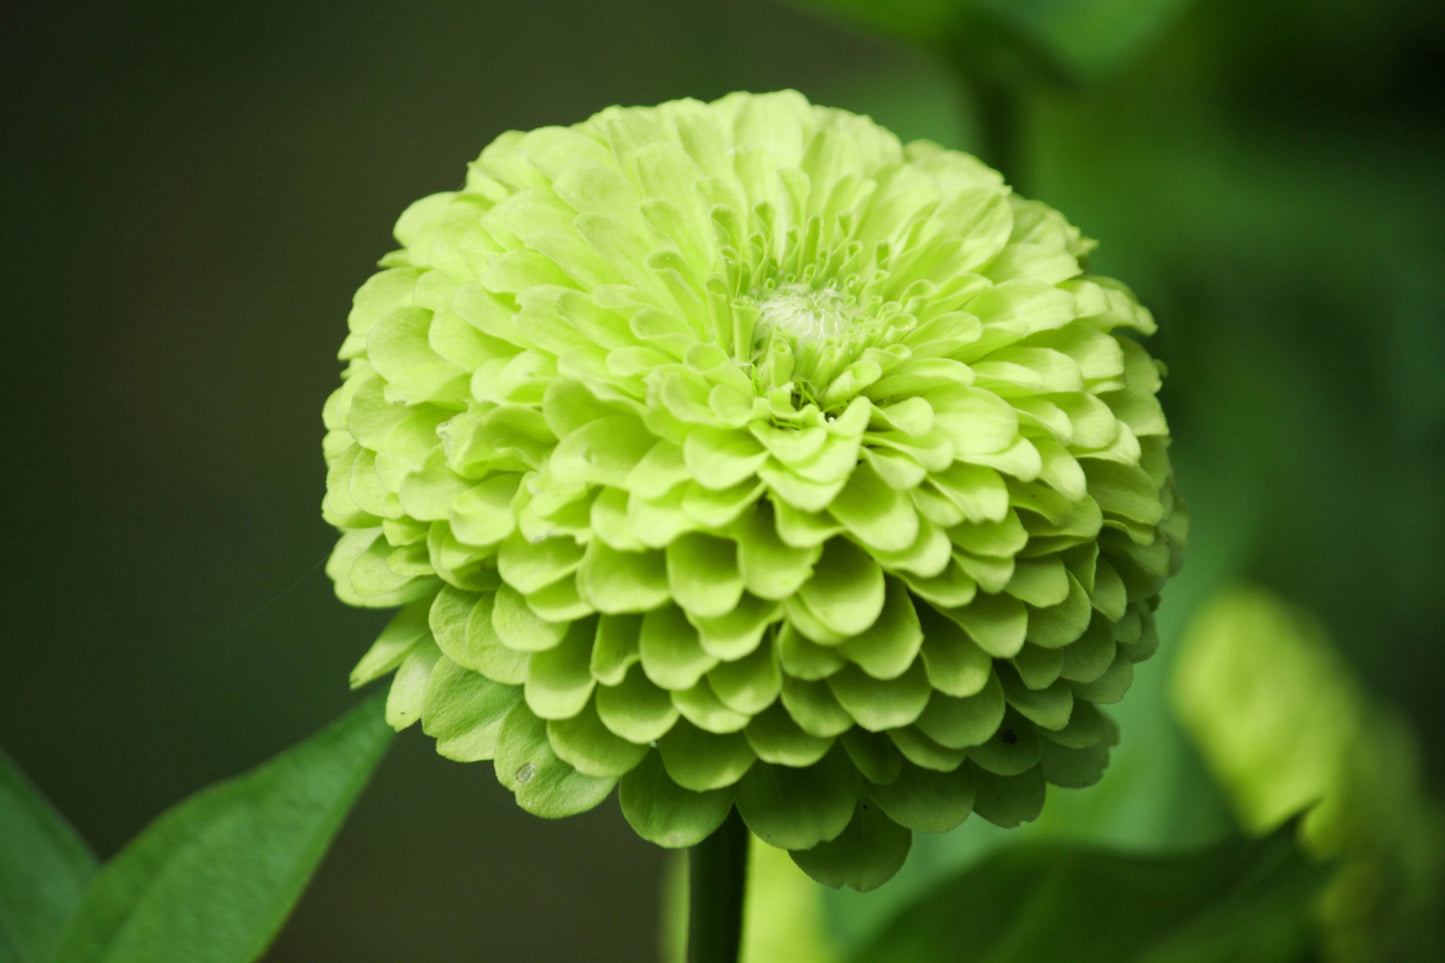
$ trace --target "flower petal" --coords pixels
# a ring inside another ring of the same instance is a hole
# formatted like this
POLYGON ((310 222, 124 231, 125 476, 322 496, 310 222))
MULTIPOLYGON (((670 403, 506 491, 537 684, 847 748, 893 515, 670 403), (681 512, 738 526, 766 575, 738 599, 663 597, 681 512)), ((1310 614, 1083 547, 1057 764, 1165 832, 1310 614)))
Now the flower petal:
POLYGON ((622 778, 619 784, 619 802, 625 819, 641 837, 662 847, 678 849, 694 846, 710 836, 725 819, 733 806, 732 791, 728 789, 694 793, 677 785, 664 769, 658 753, 650 752, 641 763, 622 778))
POLYGON ((835 747, 816 764, 799 768, 766 764, 754 766, 736 785, 735 798, 739 813, 753 833, 771 845, 790 850, 805 849, 839 835, 851 820, 858 796, 859 776, 842 749, 835 747))
POLYGON ((544 818, 559 818, 595 809, 611 792, 617 780, 583 775, 556 756, 548 739, 545 723, 528 710, 525 703, 519 701, 507 714, 500 727, 495 765, 498 780, 515 794, 519 805, 527 811, 544 818))

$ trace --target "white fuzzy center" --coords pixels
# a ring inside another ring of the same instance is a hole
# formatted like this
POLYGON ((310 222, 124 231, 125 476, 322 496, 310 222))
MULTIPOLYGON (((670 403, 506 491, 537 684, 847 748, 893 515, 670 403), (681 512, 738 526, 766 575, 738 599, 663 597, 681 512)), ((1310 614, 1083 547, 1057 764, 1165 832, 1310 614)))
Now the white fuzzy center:
POLYGON ((855 314, 852 303, 834 287, 815 289, 800 283, 789 283, 774 289, 759 302, 759 324, 764 332, 781 334, 801 346, 837 340, 852 327, 855 314))

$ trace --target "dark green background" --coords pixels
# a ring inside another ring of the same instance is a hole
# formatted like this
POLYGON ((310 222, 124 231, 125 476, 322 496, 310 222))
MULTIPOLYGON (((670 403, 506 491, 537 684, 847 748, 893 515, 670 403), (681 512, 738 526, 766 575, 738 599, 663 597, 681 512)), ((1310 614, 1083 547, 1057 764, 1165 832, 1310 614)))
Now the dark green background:
MULTIPOLYGON (((970 147, 969 104, 946 67, 768 0, 697 4, 658 0, 491 2, 198 4, 144 0, 123 5, 23 4, 0 16, 4 148, 3 377, 6 631, 0 673, 0 741, 105 857, 183 794, 263 760, 353 704, 344 679, 382 620, 337 604, 320 567, 334 537, 321 520, 320 405, 333 386, 349 297, 391 244, 390 224, 411 199, 459 185, 466 162, 503 129, 576 122, 603 106, 794 86, 817 101, 869 112, 904 135, 970 147)), ((1030 96, 1028 187, 1104 242, 1094 266, 1127 279, 1160 317, 1181 486, 1196 508, 1196 539, 1246 529, 1243 572, 1320 611, 1371 688, 1403 706, 1417 725, 1435 786, 1445 771, 1445 617, 1445 128, 1433 64, 1445 54, 1445 17, 1435 1, 1256 0, 1197 4, 1156 45, 1095 88, 1030 96)), ((269 960, 650 959, 664 854, 632 836, 613 805, 552 825, 519 812, 486 766, 442 762, 419 732, 403 735, 269 960)))

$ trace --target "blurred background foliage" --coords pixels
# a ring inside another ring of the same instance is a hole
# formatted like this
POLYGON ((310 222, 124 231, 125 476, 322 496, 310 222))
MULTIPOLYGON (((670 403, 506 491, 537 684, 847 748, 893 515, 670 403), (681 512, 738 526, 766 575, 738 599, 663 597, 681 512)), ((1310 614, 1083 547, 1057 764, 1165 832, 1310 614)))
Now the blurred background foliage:
MULTIPOLYGON (((1209 726, 1180 729, 1169 702, 1175 652, 1196 611, 1234 582, 1249 581, 1313 615, 1339 690, 1392 720, 1384 740, 1339 740, 1311 751, 1353 759, 1350 805, 1391 832, 1415 817, 1386 799, 1367 762, 1403 773, 1409 813, 1426 812, 1445 780, 1445 350, 1445 105, 1436 71, 1445 51, 1445 8, 1433 0, 1214 0, 1036 0, 808 0, 683 4, 666 0, 191 4, 141 0, 132 3, 12 3, 0 31, 4 158, 5 503, 10 512, 0 743, 105 857, 181 795, 261 761, 353 705, 346 673, 381 625, 379 615, 343 609, 319 569, 334 537, 321 521, 320 403, 333 387, 349 296, 389 247, 393 218, 415 197, 459 184, 466 162, 503 129, 576 122, 602 106, 796 86, 815 101, 869 113, 902 136, 978 150, 981 116, 964 78, 1023 77, 1021 149, 1009 176, 1103 242, 1091 266, 1129 282, 1160 319, 1177 475, 1195 516, 1190 555, 1161 612, 1166 645, 1120 709, 1125 740, 1104 783, 1087 793, 1057 793, 1030 838, 1068 837, 1142 850, 1207 842, 1252 812, 1209 751, 1209 726), (977 36, 1032 37, 1017 56, 984 63, 977 36)), ((488 770, 437 761, 428 739, 401 738, 268 960, 433 960, 501 958, 651 959, 665 854, 635 839, 613 807, 551 825, 521 813, 488 770)), ((906 872, 873 898, 829 894, 818 925, 841 947, 862 945, 899 905, 1002 840, 973 822, 948 837, 920 842, 906 872)), ((1240 617, 1234 638, 1250 652, 1252 623, 1240 617)))

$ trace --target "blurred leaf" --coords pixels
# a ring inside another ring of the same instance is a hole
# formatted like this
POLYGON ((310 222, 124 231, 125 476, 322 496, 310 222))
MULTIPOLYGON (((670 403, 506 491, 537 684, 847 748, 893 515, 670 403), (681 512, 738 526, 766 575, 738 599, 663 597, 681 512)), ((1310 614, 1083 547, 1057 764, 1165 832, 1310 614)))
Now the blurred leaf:
POLYGON ((244 775, 201 791, 163 814, 100 871, 67 931, 53 963, 156 963, 163 960, 191 963, 245 963, 258 959, 285 920, 393 735, 383 720, 383 690, 316 735, 244 775))
POLYGON ((1302 823, 1300 841, 1312 854, 1339 859, 1339 870, 1323 894, 1319 915, 1325 925, 1331 960, 1439 959, 1439 951, 1410 953, 1437 915, 1445 877, 1445 817, 1422 785, 1414 733, 1389 707, 1377 703, 1360 687, 1320 621, 1260 588, 1236 587, 1216 595, 1194 619, 1182 643, 1173 681, 1178 714, 1248 831, 1268 830, 1302 805, 1316 803, 1302 823))
POLYGON ((887 3, 876 0, 794 0, 800 5, 813 8, 851 20, 865 28, 928 48, 936 46, 940 40, 953 32, 959 7, 965 0, 893 0, 887 3))
POLYGON ((96 868, 96 858, 75 831, 36 789, 9 757, 0 751, 0 963, 36 963, 49 958, 96 868))
POLYGON ((1048 79, 1065 83, 1087 83, 1115 69, 1157 40, 1190 0, 1005 0, 794 0, 799 3, 848 19, 868 30, 895 37, 953 59, 966 73, 983 74, 993 81, 1048 79))
POLYGON ((1016 0, 958 0, 960 5, 974 5, 991 10, 1000 20, 1014 23, 1021 34, 1027 35, 1040 47, 1049 52, 1063 71, 1078 81, 1092 80, 1120 66, 1155 42, 1191 0, 1037 0, 1021 3, 1016 0))
POLYGON ((896 916, 854 960, 881 963, 965 959, 982 963, 1029 963, 1040 960, 1176 963, 1227 959, 1239 963, 1289 963, 1303 958, 1310 941, 1309 908, 1323 871, 1308 864, 1296 849, 1291 826, 1261 840, 1232 839, 1196 853, 1161 856, 1139 856, 1064 845, 1029 845, 1006 848, 923 896, 896 916))

